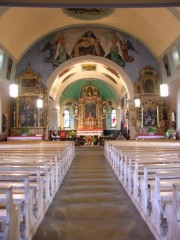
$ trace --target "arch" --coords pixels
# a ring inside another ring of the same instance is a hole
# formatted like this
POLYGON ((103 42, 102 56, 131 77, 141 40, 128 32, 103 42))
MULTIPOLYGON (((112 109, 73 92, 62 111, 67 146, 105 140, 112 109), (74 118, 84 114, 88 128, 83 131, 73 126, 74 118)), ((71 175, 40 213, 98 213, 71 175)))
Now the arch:
POLYGON ((69 69, 74 66, 78 64, 91 63, 97 64, 101 64, 105 66, 108 66, 113 69, 118 73, 118 76, 113 77, 115 78, 117 83, 113 82, 106 76, 105 76, 99 72, 95 71, 88 71, 88 75, 92 78, 100 79, 106 82, 110 85, 115 89, 119 96, 121 95, 121 89, 123 83, 127 88, 127 90, 129 94, 129 98, 132 99, 134 98, 133 85, 132 81, 124 70, 124 69, 119 66, 115 63, 110 60, 103 58, 95 56, 84 56, 80 57, 77 57, 73 59, 71 59, 58 66, 52 74, 51 74, 46 83, 47 88, 47 92, 50 97, 53 91, 54 93, 53 99, 55 100, 56 104, 58 104, 59 98, 65 88, 71 83, 78 80, 83 78, 87 78, 87 72, 80 71, 77 73, 69 77, 70 78, 63 83, 61 79, 62 78, 58 78, 60 72, 64 71, 65 69, 69 69), (54 85, 59 86, 61 86, 57 89, 55 89, 54 85))

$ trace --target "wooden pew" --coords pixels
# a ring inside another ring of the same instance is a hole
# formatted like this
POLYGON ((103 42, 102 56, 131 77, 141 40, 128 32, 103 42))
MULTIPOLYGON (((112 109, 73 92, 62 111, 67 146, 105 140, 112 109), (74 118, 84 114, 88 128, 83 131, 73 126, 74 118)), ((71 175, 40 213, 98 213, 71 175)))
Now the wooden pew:
MULTIPOLYGON (((172 180, 169 186, 166 179, 161 180, 162 186, 160 189, 159 194, 162 198, 162 204, 168 206, 170 199, 172 202, 172 187, 173 181, 179 182, 180 168, 180 143, 178 142, 168 143, 168 145, 158 141, 158 144, 154 142, 146 142, 144 145, 144 142, 137 146, 137 143, 131 143, 131 141, 126 141, 126 143, 118 144, 116 140, 115 144, 109 143, 106 145, 109 146, 105 150, 105 154, 106 158, 112 167, 120 181, 121 181, 126 190, 144 219, 152 231, 156 239, 171 240, 173 239, 167 237, 173 233, 167 233, 160 230, 164 229, 162 227, 161 215, 162 217, 163 215, 165 220, 165 211, 162 211, 161 205, 156 204, 158 203, 157 198, 153 198, 153 200, 151 203, 152 197, 152 192, 155 194, 152 189, 154 189, 156 185, 156 174, 164 174, 166 171, 167 177, 172 180), (153 166, 149 166, 150 170, 146 169, 144 174, 144 166, 148 166, 148 162, 153 166), (149 192, 151 188, 151 196, 149 192), (157 211, 156 205, 159 207, 157 211), (154 217, 156 220, 154 223, 154 217), (161 167, 167 165, 163 168, 161 167), (147 187, 150 186, 150 189, 147 187), (152 209, 150 207, 151 205, 152 209)), ((173 240, 180 240, 180 235, 177 236, 173 240)), ((168 207, 164 208, 168 210, 168 207)))
MULTIPOLYGON (((170 235, 170 231, 173 229, 169 229, 169 225, 167 223, 167 218, 165 208, 166 210, 167 205, 172 204, 173 198, 173 183, 177 182, 180 183, 180 168, 179 171, 169 171, 161 173, 156 173, 155 182, 151 184, 150 189, 151 193, 152 211, 151 216, 151 220, 154 225, 161 236, 163 236, 170 235)), ((177 214, 178 213, 174 214, 177 215, 177 214)))
MULTIPOLYGON (((21 233, 22 239, 27 239, 32 237, 41 221, 64 177, 73 159, 74 155, 74 143, 67 144, 35 144, 35 145, 31 143, 30 146, 24 143, 20 146, 16 144, 7 144, 0 145, 0 171, 1 175, 4 174, 4 180, 0 180, 0 184, 4 185, 5 177, 11 179, 7 180, 13 187, 13 196, 16 203, 24 202, 23 197, 25 198, 25 188, 23 191, 23 179, 17 190, 22 192, 20 193, 15 192, 16 188, 14 183, 11 178, 11 175, 18 174, 22 176, 24 173, 29 179, 29 192, 35 191, 35 194, 28 194, 29 197, 33 196, 32 199, 33 205, 29 208, 29 212, 23 212, 24 216, 20 219, 26 219, 25 224, 24 230, 24 234, 21 233), (37 183, 34 184, 33 182, 37 177, 32 170, 34 168, 39 169, 40 188, 37 183), (27 217, 30 211, 31 217, 27 217), (49 198, 47 193, 49 190, 49 198), (33 215, 32 213, 31 209, 32 207, 33 211, 33 215), (48 183, 47 185, 47 179, 49 178, 48 183), (29 223, 27 219, 30 218, 29 223)), ((21 226, 23 225, 21 220, 21 226)))
POLYGON ((23 230, 21 232, 21 236, 23 239, 27 239, 29 237, 31 230, 34 226, 35 223, 40 216, 41 216, 43 208, 43 203, 42 181, 40 178, 40 170, 36 168, 32 168, 16 167, 16 169, 13 169, 13 167, 0 167, 0 175, 1 173, 0 182, 0 186, 12 186, 13 192, 13 198, 14 202, 21 206, 21 211, 22 209, 21 216, 21 225, 23 230))
POLYGON ((20 231, 19 233, 20 225, 20 208, 14 204, 13 199, 12 192, 12 188, 10 187, 0 187, 0 228, 1 230, 0 235, 1 239, 12 240, 19 240, 20 238, 20 231))
POLYGON ((166 206, 165 211, 167 219, 168 229, 167 235, 167 239, 175 240, 179 240, 180 232, 180 183, 174 183, 172 187, 173 189, 172 202, 167 203, 166 206))

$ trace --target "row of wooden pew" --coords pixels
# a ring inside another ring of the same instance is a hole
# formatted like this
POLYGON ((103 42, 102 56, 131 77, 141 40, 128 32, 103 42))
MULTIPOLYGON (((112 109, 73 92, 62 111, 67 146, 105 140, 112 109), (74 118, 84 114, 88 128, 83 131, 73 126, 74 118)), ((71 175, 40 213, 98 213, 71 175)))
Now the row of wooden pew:
POLYGON ((104 153, 107 160, 134 203, 138 210, 157 240, 180 240, 180 141, 131 141, 105 141, 104 153))
POLYGON ((9 240, 30 240, 36 231, 61 183, 74 157, 75 152, 74 143, 72 142, 29 142, 16 144, 7 142, 0 145, 0 239, 9 240))

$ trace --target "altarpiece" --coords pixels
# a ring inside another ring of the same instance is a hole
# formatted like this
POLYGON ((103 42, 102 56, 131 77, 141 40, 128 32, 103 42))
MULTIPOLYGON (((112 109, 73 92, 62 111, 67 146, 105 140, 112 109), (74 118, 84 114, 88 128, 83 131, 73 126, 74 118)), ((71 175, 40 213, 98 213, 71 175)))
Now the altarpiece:
POLYGON ((106 117, 109 106, 107 102, 102 99, 100 95, 99 89, 91 84, 87 84, 89 85, 85 86, 81 89, 81 93, 79 98, 78 101, 74 102, 72 106, 73 108, 74 116, 78 121, 78 132, 83 135, 83 134, 87 133, 89 135, 101 135, 103 131, 103 121, 106 117))

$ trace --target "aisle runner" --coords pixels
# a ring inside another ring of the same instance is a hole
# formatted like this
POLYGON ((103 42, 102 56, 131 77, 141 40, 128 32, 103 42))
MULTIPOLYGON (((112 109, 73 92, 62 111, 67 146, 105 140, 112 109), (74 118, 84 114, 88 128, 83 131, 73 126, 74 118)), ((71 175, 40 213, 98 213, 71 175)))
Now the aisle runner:
POLYGON ((154 238, 140 216, 138 212, 122 187, 105 159, 103 155, 103 150, 94 149, 89 148, 84 151, 83 149, 76 151, 76 156, 65 178, 36 234, 32 240, 42 240, 46 239, 61 240, 154 240, 154 238))

